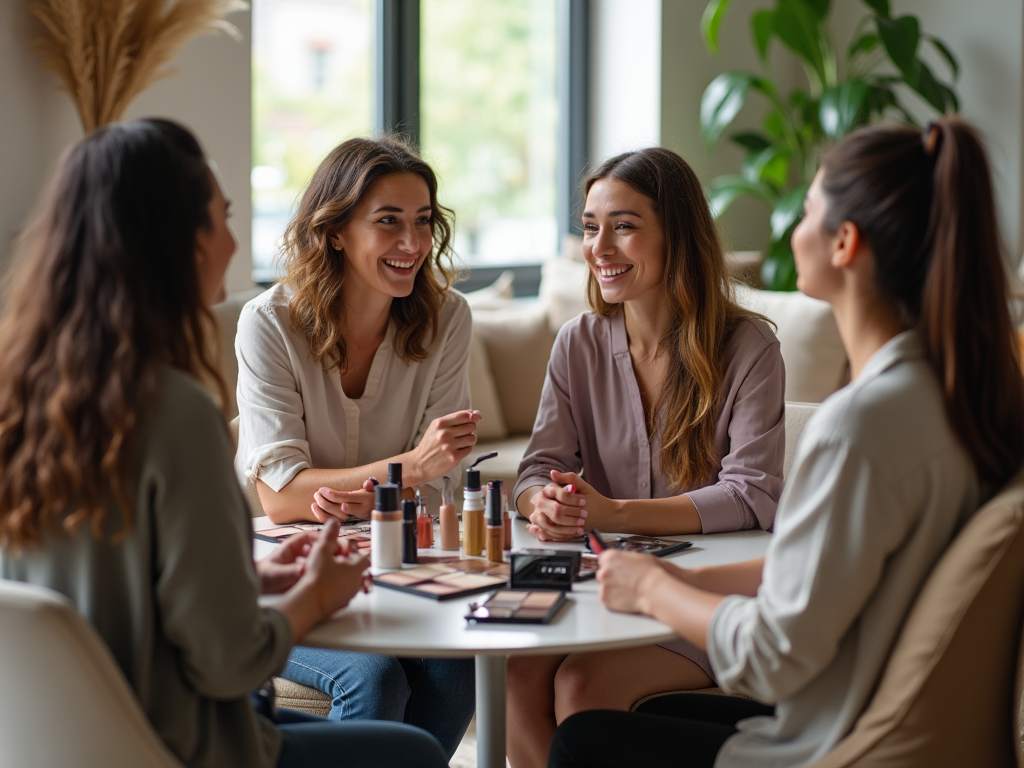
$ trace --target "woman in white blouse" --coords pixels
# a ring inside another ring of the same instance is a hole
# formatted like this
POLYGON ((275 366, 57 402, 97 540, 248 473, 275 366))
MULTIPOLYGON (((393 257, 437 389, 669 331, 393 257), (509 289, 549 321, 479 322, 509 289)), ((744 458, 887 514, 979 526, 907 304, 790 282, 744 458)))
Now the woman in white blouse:
POLYGON ((548 766, 672 766, 729 768, 752 765, 792 768, 817 761, 849 731, 869 700, 898 631, 922 583, 959 528, 987 496, 1016 473, 1024 460, 1024 385, 1009 304, 988 162, 975 131, 956 118, 941 118, 922 133, 905 126, 876 126, 853 133, 827 155, 805 198, 804 217, 792 236, 801 291, 831 303, 851 364, 851 384, 827 400, 806 427, 776 515, 774 537, 763 560, 696 570, 682 569, 649 557, 611 551, 602 554, 599 573, 602 601, 613 610, 650 614, 708 653, 721 688, 776 705, 773 712, 741 697, 675 696, 635 713, 592 711, 569 717, 554 735, 548 766))
MULTIPOLYGON (((431 168, 399 141, 352 139, 334 149, 317 169, 284 238, 286 278, 243 308, 237 332, 239 431, 236 471, 254 481, 267 516, 278 523, 368 517, 373 498, 371 477, 385 478, 389 462, 401 462, 405 487, 421 485, 451 472, 474 447, 479 413, 469 409, 468 360, 472 320, 466 301, 451 288, 453 278, 450 213, 437 202, 437 180, 431 168)), ((434 734, 452 755, 474 712, 473 668, 470 660, 398 659, 367 654, 296 648, 283 677, 326 691, 332 698, 331 718, 393 720, 415 723, 434 734)))

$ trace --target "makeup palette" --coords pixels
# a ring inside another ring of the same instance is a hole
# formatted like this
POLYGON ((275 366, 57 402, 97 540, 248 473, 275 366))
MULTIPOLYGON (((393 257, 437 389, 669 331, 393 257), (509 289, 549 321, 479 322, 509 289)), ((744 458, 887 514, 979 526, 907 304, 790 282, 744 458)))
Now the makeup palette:
POLYGON ((372 581, 380 586, 438 600, 453 599, 506 586, 510 575, 509 566, 505 564, 494 564, 480 560, 463 559, 430 564, 376 575, 372 581))
MULTIPOLYGON (((604 540, 607 547, 619 549, 624 551, 651 554, 657 557, 664 557, 684 550, 692 546, 692 541, 681 541, 669 540, 637 535, 604 540)), ((598 567, 598 555, 589 551, 581 553, 578 573, 575 581, 582 581, 595 578, 598 567)), ((586 545, 590 550, 590 541, 586 545)))
POLYGON ((479 623, 501 623, 546 624, 550 622, 567 602, 564 591, 553 590, 524 590, 500 589, 493 594, 482 604, 470 604, 470 612, 464 617, 469 621, 479 623))
MULTIPOLYGON (((323 524, 303 523, 295 524, 262 530, 254 532, 254 538, 276 544, 282 543, 293 536, 309 531, 318 532, 323 528, 323 524)), ((369 551, 370 545, 370 524, 362 520, 345 523, 339 531, 339 539, 349 539, 357 545, 360 551, 364 550, 369 551)))

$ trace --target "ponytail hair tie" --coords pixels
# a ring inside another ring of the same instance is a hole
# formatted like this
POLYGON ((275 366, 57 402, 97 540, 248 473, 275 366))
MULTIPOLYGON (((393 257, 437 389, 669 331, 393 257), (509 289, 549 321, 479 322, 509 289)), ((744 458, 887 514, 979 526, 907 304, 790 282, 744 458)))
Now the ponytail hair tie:
POLYGON ((929 160, 934 161, 941 146, 942 132, 939 126, 934 122, 930 122, 922 132, 922 143, 924 151, 929 160))

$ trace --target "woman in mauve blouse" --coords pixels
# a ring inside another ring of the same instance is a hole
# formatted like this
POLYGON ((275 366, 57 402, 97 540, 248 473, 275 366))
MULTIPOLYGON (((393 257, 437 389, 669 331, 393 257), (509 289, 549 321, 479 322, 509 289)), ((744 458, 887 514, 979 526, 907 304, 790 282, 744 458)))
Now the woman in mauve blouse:
MULTIPOLYGON (((513 496, 533 535, 544 541, 573 540, 591 528, 653 535, 704 533, 771 527, 782 488, 785 372, 778 341, 764 319, 733 304, 720 241, 698 178, 682 158, 667 149, 652 148, 609 159, 586 180, 583 251, 590 269, 588 296, 593 309, 562 327, 554 345, 536 423, 513 496)), ((515 768, 544 766, 556 724, 584 708, 625 710, 645 695, 666 690, 708 687, 714 683, 708 656, 686 641, 637 649, 509 659, 509 756, 515 768)))

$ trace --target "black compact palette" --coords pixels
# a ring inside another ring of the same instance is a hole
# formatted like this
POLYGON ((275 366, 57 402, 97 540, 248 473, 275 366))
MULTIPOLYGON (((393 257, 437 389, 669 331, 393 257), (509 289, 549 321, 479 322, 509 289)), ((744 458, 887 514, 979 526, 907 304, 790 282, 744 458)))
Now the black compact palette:
POLYGON ((530 590, 502 589, 495 592, 482 604, 471 603, 470 611, 465 617, 467 621, 479 623, 547 624, 553 619, 567 602, 565 592, 558 590, 530 590))

